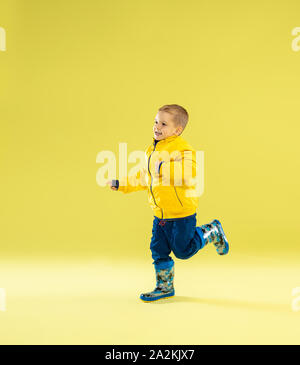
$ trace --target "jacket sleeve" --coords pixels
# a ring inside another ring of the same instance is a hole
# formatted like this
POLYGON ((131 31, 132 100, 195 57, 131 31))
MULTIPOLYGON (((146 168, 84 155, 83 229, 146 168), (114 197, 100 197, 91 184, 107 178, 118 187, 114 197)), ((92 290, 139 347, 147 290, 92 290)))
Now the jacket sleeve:
POLYGON ((192 179, 196 177, 196 166, 197 168, 196 159, 196 152, 191 150, 185 150, 180 152, 175 158, 168 161, 163 161, 160 166, 159 173, 162 178, 162 185, 166 185, 170 182, 170 185, 181 186, 185 185, 190 186, 194 185, 192 179))
POLYGON ((124 193, 128 193, 135 192, 141 190, 147 190, 147 169, 144 167, 139 170, 138 170, 136 174, 125 177, 119 180, 118 181, 118 191, 122 191, 124 193))

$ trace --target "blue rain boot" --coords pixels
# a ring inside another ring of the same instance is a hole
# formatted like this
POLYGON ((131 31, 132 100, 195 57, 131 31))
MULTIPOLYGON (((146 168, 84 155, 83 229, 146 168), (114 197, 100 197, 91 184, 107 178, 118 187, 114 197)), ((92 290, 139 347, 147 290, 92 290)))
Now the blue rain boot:
POLYGON ((155 301, 159 299, 170 297, 174 296, 175 292, 173 284, 174 278, 174 264, 171 268, 163 269, 156 269, 156 287, 152 292, 144 293, 140 295, 140 299, 146 302, 155 301))
POLYGON ((201 229, 203 233, 203 237, 206 245, 210 243, 212 243, 215 245, 217 253, 220 255, 224 255, 228 253, 229 249, 229 245, 221 224, 219 220, 214 219, 211 223, 200 226, 201 229))

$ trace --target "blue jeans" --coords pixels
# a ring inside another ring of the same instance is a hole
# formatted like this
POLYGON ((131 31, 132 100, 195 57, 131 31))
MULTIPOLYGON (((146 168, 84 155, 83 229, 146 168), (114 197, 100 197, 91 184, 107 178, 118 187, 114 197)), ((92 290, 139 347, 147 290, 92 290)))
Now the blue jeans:
POLYGON ((159 219, 158 217, 154 217, 151 242, 150 247, 152 253, 153 263, 155 265, 155 269, 164 269, 172 267, 174 263, 173 259, 169 256, 172 251, 177 258, 182 259, 187 259, 196 254, 199 250, 205 246, 205 244, 201 227, 196 227, 196 213, 193 215, 181 218, 167 219, 159 219))

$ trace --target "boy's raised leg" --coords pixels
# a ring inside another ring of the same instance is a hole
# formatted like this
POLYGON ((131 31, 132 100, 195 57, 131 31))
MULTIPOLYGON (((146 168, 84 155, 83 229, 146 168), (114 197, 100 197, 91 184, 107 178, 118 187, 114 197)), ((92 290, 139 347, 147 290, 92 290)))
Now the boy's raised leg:
POLYGON ((213 243, 219 255, 224 255, 228 253, 229 249, 229 245, 221 224, 218 220, 214 220, 210 223, 199 226, 196 226, 196 216, 185 217, 187 218, 174 221, 172 226, 170 227, 170 231, 173 235, 173 239, 171 241, 171 248, 176 257, 182 259, 187 259, 195 255, 200 250, 209 244, 213 243))
POLYGON ((220 255, 224 255, 228 253, 229 249, 229 245, 223 229, 221 224, 219 220, 216 219, 214 220, 208 224, 203 225, 199 227, 196 227, 201 229, 203 234, 204 245, 211 243, 215 245, 217 253, 220 255))

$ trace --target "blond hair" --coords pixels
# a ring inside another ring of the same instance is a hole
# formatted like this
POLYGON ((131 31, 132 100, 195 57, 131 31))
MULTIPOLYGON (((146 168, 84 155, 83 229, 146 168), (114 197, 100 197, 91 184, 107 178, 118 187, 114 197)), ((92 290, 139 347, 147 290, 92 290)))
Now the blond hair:
POLYGON ((172 114, 174 123, 177 126, 181 126, 183 129, 184 130, 188 122, 189 116, 187 111, 186 110, 186 109, 179 105, 175 104, 167 104, 169 105, 165 105, 159 108, 158 111, 163 111, 172 114))

